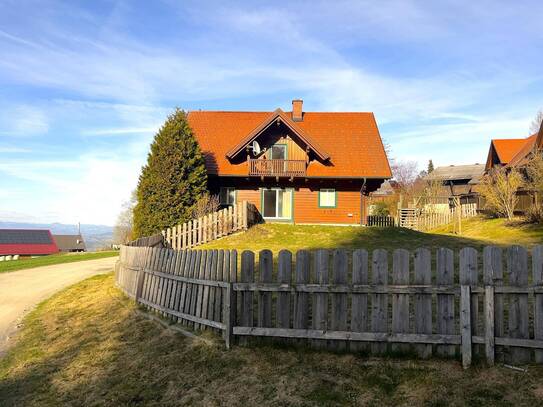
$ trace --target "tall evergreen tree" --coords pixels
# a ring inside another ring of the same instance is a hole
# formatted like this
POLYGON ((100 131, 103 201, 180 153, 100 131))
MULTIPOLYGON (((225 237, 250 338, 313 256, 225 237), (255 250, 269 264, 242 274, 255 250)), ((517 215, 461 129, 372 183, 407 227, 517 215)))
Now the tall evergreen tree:
POLYGON ((167 119, 156 135, 151 145, 146 164, 142 169, 137 188, 137 203, 134 209, 134 231, 135 237, 147 236, 190 219, 195 204, 207 190, 207 176, 203 154, 189 126, 185 113, 177 108, 167 119))
POLYGON ((428 164, 427 173, 429 174, 433 172, 434 170, 434 165, 432 160, 430 159, 428 164))

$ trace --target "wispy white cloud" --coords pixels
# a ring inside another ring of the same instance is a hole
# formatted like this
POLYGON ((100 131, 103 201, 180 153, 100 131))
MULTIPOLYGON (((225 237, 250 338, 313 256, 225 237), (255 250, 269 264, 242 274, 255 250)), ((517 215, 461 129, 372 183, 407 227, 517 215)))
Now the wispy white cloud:
POLYGON ((28 105, 18 105, 14 106, 10 106, 0 110, 0 135, 9 136, 33 136, 46 133, 49 129, 49 122, 47 116, 41 109, 28 105))
POLYGON ((307 110, 328 110, 373 111, 397 158, 424 161, 432 157, 437 164, 484 161, 489 138, 505 136, 524 136, 531 116, 539 106, 543 77, 540 71, 539 41, 543 36, 536 19, 543 7, 538 3, 509 5, 501 1, 430 3, 425 1, 395 0, 384 2, 343 0, 333 3, 322 1, 276 5, 256 4, 250 8, 241 3, 164 1, 157 4, 137 5, 127 2, 107 3, 98 8, 51 0, 50 8, 20 1, 0 10, 0 137, 11 137, 18 142, 0 145, 0 153, 28 152, 28 156, 1 157, 0 171, 13 192, 21 185, 26 186, 0 201, 0 212, 21 208, 21 212, 42 214, 68 222, 112 223, 121 203, 135 186, 153 134, 176 104, 183 108, 260 109, 289 108, 291 97, 303 97, 307 110), (25 25, 19 22, 16 15, 25 16, 25 25), (142 25, 153 29, 141 31, 142 25))

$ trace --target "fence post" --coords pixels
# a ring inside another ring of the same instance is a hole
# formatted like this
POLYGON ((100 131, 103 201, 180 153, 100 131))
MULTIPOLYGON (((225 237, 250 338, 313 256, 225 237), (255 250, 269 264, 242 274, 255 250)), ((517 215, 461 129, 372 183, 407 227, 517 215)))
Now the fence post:
POLYGON ((461 285, 461 292, 460 306, 461 310, 460 315, 461 339, 462 366, 465 370, 471 365, 472 355, 471 313, 471 301, 470 285, 461 285))

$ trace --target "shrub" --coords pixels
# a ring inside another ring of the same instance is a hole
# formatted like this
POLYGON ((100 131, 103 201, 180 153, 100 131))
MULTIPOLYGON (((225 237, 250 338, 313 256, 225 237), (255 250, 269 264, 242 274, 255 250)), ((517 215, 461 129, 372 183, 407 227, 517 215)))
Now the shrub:
POLYGON ((214 212, 218 211, 220 207, 219 197, 216 195, 211 195, 208 193, 206 193, 197 201, 193 211, 193 218, 199 218, 214 212))
POLYGON ((383 201, 379 201, 372 205, 372 215, 383 216, 388 216, 390 213, 389 208, 387 203, 383 201))
POLYGON ((510 169, 503 167, 498 167, 491 170, 488 174, 483 177, 479 186, 479 191, 485 202, 486 209, 501 217, 506 217, 512 221, 514 214, 514 210, 518 202, 518 197, 516 193, 519 188, 523 186, 524 182, 522 176, 518 170, 514 168, 510 169))

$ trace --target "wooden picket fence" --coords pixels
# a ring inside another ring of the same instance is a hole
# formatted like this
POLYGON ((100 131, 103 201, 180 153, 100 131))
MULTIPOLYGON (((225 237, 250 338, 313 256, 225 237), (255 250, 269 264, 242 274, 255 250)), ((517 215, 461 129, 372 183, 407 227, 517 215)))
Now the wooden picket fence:
POLYGON ((259 222, 261 218, 256 206, 246 201, 242 201, 234 205, 173 227, 167 229, 162 232, 166 242, 174 249, 188 249, 246 229, 259 222))
MULTIPOLYGON (((430 230, 440 226, 449 224, 455 221, 458 217, 458 208, 454 207, 448 211, 440 212, 426 211, 420 208, 404 208, 399 210, 398 219, 399 217, 399 226, 420 231, 430 230)), ((462 219, 477 216, 477 203, 460 204, 460 215, 462 219)))
POLYGON ((366 226, 373 227, 395 227, 396 225, 395 218, 391 216, 373 215, 368 215, 366 219, 366 226))
POLYGON ((534 247, 531 252, 531 277, 528 250, 519 246, 508 248, 486 247, 481 254, 471 247, 460 250, 457 263, 453 251, 445 248, 437 249, 434 259, 428 249, 421 248, 412 252, 398 248, 392 253, 379 249, 369 253, 365 250, 335 250, 299 251, 294 255, 286 250, 281 250, 275 260, 270 250, 260 251, 257 260, 254 252, 244 251, 240 257, 241 271, 237 274, 238 256, 236 250, 181 250, 129 247, 123 246, 116 270, 116 280, 119 287, 141 304, 194 329, 213 329, 221 331, 229 348, 236 338, 243 345, 252 337, 268 337, 302 346, 378 354, 390 352, 415 352, 420 357, 461 355, 463 366, 468 368, 475 353, 492 365, 496 361, 520 364, 534 362, 543 363, 543 246, 534 247))

